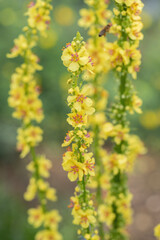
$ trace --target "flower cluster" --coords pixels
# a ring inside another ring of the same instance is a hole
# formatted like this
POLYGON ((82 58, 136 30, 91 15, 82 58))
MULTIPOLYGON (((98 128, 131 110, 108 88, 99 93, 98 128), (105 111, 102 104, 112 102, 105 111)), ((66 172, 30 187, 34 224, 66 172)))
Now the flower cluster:
MULTIPOLYGON (((103 162, 104 168, 107 175, 106 179, 103 177, 106 182, 107 180, 106 199, 106 208, 108 211, 108 215, 110 220, 108 224, 109 232, 106 237, 110 240, 119 239, 128 239, 127 233, 125 229, 127 225, 131 223, 131 217, 132 213, 131 206, 131 201, 132 197, 127 186, 127 175, 133 168, 135 159, 140 154, 145 154, 145 149, 142 142, 137 136, 130 134, 129 124, 127 120, 127 112, 133 114, 134 112, 141 113, 141 109, 142 101, 137 95, 130 78, 131 75, 134 80, 137 76, 137 74, 141 61, 141 55, 139 49, 138 51, 139 41, 144 37, 141 33, 142 25, 140 16, 143 5, 140 0, 115 0, 116 8, 113 9, 114 15, 110 32, 114 34, 118 37, 118 40, 112 43, 109 43, 106 49, 109 55, 110 66, 115 72, 119 81, 119 90, 115 101, 112 105, 110 116, 112 123, 108 122, 104 125, 102 132, 104 139, 111 138, 114 146, 112 151, 105 156, 104 155, 103 162)), ((101 208, 105 211, 103 207, 101 208)))
POLYGON ((135 80, 137 77, 137 73, 140 69, 141 59, 141 54, 139 49, 137 49, 139 45, 139 41, 143 39, 143 35, 141 32, 143 26, 140 15, 142 11, 144 4, 139 0, 133 0, 123 1, 115 0, 117 8, 113 8, 114 16, 112 23, 111 32, 117 36, 118 36, 118 40, 113 43, 109 43, 107 49, 108 53, 110 56, 110 63, 112 68, 116 69, 116 71, 121 72, 125 68, 132 76, 135 80))
MULTIPOLYGON (((131 205, 132 196, 126 186, 127 182, 127 178, 126 173, 130 173, 133 169, 136 157, 140 155, 145 153, 145 148, 143 144, 139 138, 135 135, 129 134, 129 128, 125 127, 124 129, 121 125, 114 125, 109 122, 105 122, 102 126, 99 133, 100 137, 105 140, 109 138, 114 142, 115 147, 114 151, 110 152, 106 152, 106 150, 101 148, 99 152, 99 157, 101 160, 101 173, 99 177, 100 187, 102 196, 101 201, 98 207, 98 218, 101 223, 109 228, 110 234, 104 235, 102 239, 115 239, 118 237, 121 239, 125 239, 122 233, 125 226, 131 223, 131 219, 132 214, 131 205), (123 147, 121 152, 120 146, 124 143, 123 147), (116 221, 116 228, 113 227, 116 221)), ((93 177, 93 180, 90 185, 91 188, 97 188, 98 184, 97 178, 93 177)))
POLYGON ((66 135, 64 142, 62 145, 63 147, 67 147, 67 149, 63 156, 63 161, 62 165, 64 170, 68 172, 68 178, 72 181, 77 181, 78 185, 75 190, 75 196, 71 198, 71 203, 69 207, 72 208, 72 214, 74 219, 73 223, 80 226, 78 233, 84 237, 89 240, 98 240, 99 237, 95 229, 96 217, 96 213, 93 206, 93 202, 91 200, 91 196, 90 192, 86 188, 86 184, 90 181, 90 177, 95 175, 95 161, 91 152, 88 152, 88 149, 93 140, 90 133, 86 129, 88 121, 88 117, 93 114, 95 110, 92 106, 93 104, 92 100, 88 97, 90 90, 90 88, 83 84, 79 77, 82 72, 86 69, 92 70, 92 63, 89 55, 85 47, 85 42, 84 44, 83 39, 78 32, 77 35, 71 43, 67 44, 63 51, 61 58, 64 64, 68 69, 69 72, 71 72, 71 77, 68 82, 71 86, 68 91, 69 95, 67 99, 68 105, 72 111, 68 115, 67 122, 72 126, 73 130, 69 131, 66 135))
MULTIPOLYGON (((85 3, 90 7, 87 9, 81 9, 80 12, 81 18, 78 23, 80 27, 89 28, 88 33, 90 37, 87 42, 87 49, 90 55, 93 59, 94 69, 95 74, 101 74, 109 71, 109 62, 107 65, 107 62, 103 60, 106 59, 107 61, 108 55, 108 54, 106 50, 107 46, 105 38, 99 38, 98 36, 101 29, 107 25, 108 21, 111 17, 111 11, 107 9, 109 1, 100 0, 102 1, 92 0, 86 0, 85 3)), ((87 78, 94 78, 93 74, 90 77, 89 73, 85 74, 87 78)))
POLYGON ((61 240, 62 238, 58 231, 58 225, 61 220, 61 216, 59 214, 57 210, 50 210, 52 211, 47 210, 47 202, 48 200, 53 202, 57 200, 56 193, 55 189, 51 187, 50 186, 49 184, 45 179, 49 177, 50 176, 49 171, 51 169, 52 165, 51 161, 46 158, 46 157, 42 155, 36 156, 34 149, 32 149, 31 152, 33 159, 33 161, 28 164, 27 169, 32 173, 32 177, 27 188, 27 190, 24 195, 25 200, 27 201, 31 201, 37 196, 38 196, 40 201, 40 205, 35 208, 32 208, 28 210, 28 222, 35 228, 41 228, 41 230, 36 234, 35 239, 38 240, 44 239, 48 240, 52 239, 61 240), (43 231, 42 229, 43 226, 43 231))
MULTIPOLYGON (((92 131, 93 139, 93 151, 95 159, 96 165, 95 172, 97 173, 92 177, 92 181, 88 185, 94 189, 96 197, 96 202, 97 212, 100 213, 101 211, 100 209, 103 202, 103 189, 101 181, 101 177, 104 173, 104 169, 102 159, 102 153, 104 153, 103 146, 104 141, 103 134, 101 134, 101 130, 106 122, 107 121, 105 111, 108 98, 108 94, 103 85, 104 74, 108 73, 110 68, 109 57, 107 50, 106 50, 108 45, 105 37, 99 37, 99 33, 107 26, 112 15, 111 11, 108 8, 109 1, 100 0, 102 1, 94 0, 86 0, 85 2, 88 6, 88 8, 80 10, 81 19, 79 21, 79 26, 83 27, 88 29, 88 33, 90 37, 87 42, 86 46, 89 53, 93 60, 93 67, 94 75, 86 71, 82 78, 90 80, 89 84, 91 93, 91 97, 94 103, 95 111, 89 118, 89 126, 92 131)), ((101 220, 102 218, 101 214, 97 214, 97 219, 100 239, 104 240, 104 225, 101 220)), ((104 174, 103 181, 106 179, 104 174)))
POLYGON ((106 25, 107 21, 110 17, 112 12, 107 9, 107 5, 109 2, 110 1, 100 0, 85 0, 85 2, 89 7, 89 9, 85 9, 85 8, 80 10, 81 19, 79 21, 79 25, 82 27, 89 28, 89 32, 87 33, 91 36, 94 36, 99 33, 99 32, 103 25, 104 26, 106 25), (97 24, 98 26, 95 25, 97 24))
POLYGON ((21 158, 23 158, 29 153, 31 153, 32 159, 27 168, 32 174, 27 190, 24 196, 27 201, 31 201, 38 196, 39 202, 39 206, 36 208, 31 208, 28 212, 29 216, 28 221, 36 228, 42 229, 36 234, 35 240, 39 240, 44 239, 48 240, 50 239, 59 240, 63 239, 58 232, 58 224, 61 218, 57 210, 53 210, 51 211, 47 210, 47 201, 56 201, 56 193, 54 188, 50 187, 49 183, 44 179, 49 177, 49 171, 52 166, 51 161, 42 155, 36 155, 35 148, 42 140, 42 135, 43 131, 40 127, 35 125, 35 123, 40 123, 44 118, 41 99, 39 99, 40 87, 37 83, 35 75, 36 71, 42 70, 42 66, 39 65, 39 59, 32 50, 37 44, 39 34, 44 36, 50 21, 50 11, 52 7, 50 4, 50 0, 45 1, 43 0, 38 0, 35 2, 29 2, 28 9, 26 14, 28 21, 28 26, 23 28, 23 34, 20 34, 14 41, 14 46, 6 57, 14 58, 19 56, 23 58, 23 63, 18 67, 16 69, 11 78, 11 83, 8 101, 10 107, 14 108, 13 117, 22 121, 22 126, 18 129, 17 140, 17 149, 20 153, 21 158))

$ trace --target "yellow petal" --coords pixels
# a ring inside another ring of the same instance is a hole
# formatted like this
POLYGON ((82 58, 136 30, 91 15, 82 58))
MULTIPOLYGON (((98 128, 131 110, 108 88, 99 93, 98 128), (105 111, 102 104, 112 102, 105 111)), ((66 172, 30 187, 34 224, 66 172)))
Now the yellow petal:
POLYGON ((79 64, 76 62, 72 62, 69 66, 68 68, 69 70, 74 72, 78 70, 79 68, 79 64))
POLYGON ((82 66, 85 65, 89 62, 88 56, 83 56, 85 57, 80 57, 79 62, 82 66))

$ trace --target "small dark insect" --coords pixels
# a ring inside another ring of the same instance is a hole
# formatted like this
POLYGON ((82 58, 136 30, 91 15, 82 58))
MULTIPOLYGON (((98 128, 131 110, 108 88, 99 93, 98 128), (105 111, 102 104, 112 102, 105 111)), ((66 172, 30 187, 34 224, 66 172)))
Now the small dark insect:
POLYGON ((106 33, 109 32, 110 29, 112 25, 112 23, 110 23, 107 25, 100 31, 99 36, 99 37, 106 36, 106 33))

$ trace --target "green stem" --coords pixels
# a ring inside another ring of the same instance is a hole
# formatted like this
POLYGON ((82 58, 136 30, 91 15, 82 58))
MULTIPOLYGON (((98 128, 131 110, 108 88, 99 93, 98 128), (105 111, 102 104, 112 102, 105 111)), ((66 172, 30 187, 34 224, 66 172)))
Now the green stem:
MULTIPOLYGON (((100 152, 99 152, 101 147, 100 142, 99 136, 100 128, 99 130, 99 125, 96 124, 93 128, 94 136, 93 145, 93 149, 95 160, 97 166, 97 170, 96 175, 97 181, 96 198, 98 207, 103 202, 102 198, 102 194, 101 187, 100 178, 102 174, 101 168, 102 170, 102 165, 100 157, 100 152)), ((95 105, 95 109, 96 109, 96 105, 98 100, 98 76, 97 74, 94 80, 94 86, 96 90, 94 96, 95 105)), ((104 240, 104 228, 103 223, 100 222, 98 218, 98 223, 99 233, 101 240, 104 240)))
MULTIPOLYGON (((88 204, 87 198, 86 183, 86 178, 83 174, 83 178, 81 183, 80 181, 80 187, 82 186, 81 190, 82 188, 82 195, 84 205, 85 203, 85 208, 88 204)), ((81 142, 81 140, 79 140, 78 143, 78 153, 80 157, 79 162, 83 162, 81 150, 80 152, 81 142)), ((83 230, 87 233, 90 233, 90 229, 89 227, 86 229, 83 230)), ((83 206, 82 204, 82 208, 83 210, 83 206)))
MULTIPOLYGON (((115 199, 119 199, 120 194, 127 194, 127 176, 125 172, 124 173, 120 171, 115 175, 114 174, 111 181, 112 189, 113 189, 111 195, 117 198, 115 199)), ((127 239, 127 237, 123 234, 121 233, 119 229, 123 227, 125 227, 126 223, 124 217, 123 219, 123 215, 118 212, 117 209, 116 202, 113 202, 112 206, 113 210, 113 212, 115 215, 115 219, 114 219, 112 227, 110 231, 110 240, 112 240, 116 237, 114 236, 119 236, 119 238, 117 238, 117 240, 122 239, 120 240, 127 239)), ((120 76, 119 95, 120 95, 120 104, 122 107, 119 113, 120 115, 120 117, 118 119, 118 124, 121 124, 124 128, 126 124, 126 120, 124 117, 126 102, 124 97, 127 78, 127 71, 125 67, 123 67, 122 70, 122 72, 120 76)), ((114 149, 114 151, 118 154, 124 154, 124 146, 126 142, 124 141, 123 141, 119 144, 115 144, 114 149)))
POLYGON ((38 166, 37 157, 35 150, 35 148, 33 147, 31 147, 31 153, 32 159, 34 163, 35 168, 35 172, 34 175, 35 173, 35 178, 37 186, 38 192, 38 198, 41 206, 44 213, 46 212, 46 205, 44 197, 44 195, 39 188, 38 183, 38 182, 41 178, 39 172, 38 166))

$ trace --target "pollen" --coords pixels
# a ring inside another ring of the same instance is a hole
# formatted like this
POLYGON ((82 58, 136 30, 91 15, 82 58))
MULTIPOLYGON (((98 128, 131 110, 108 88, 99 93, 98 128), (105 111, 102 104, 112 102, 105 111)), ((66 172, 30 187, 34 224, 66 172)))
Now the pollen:
POLYGON ((72 168, 70 169, 73 169, 69 172, 73 172, 75 174, 79 172, 79 168, 75 165, 70 167, 72 168))
POLYGON ((85 165, 87 169, 90 169, 88 170, 93 171, 95 166, 93 165, 95 164, 88 162, 90 161, 86 161, 85 165))
POLYGON ((85 99, 87 98, 83 95, 78 95, 76 99, 77 102, 83 103, 84 99, 85 99))
POLYGON ((43 20, 41 15, 39 13, 35 18, 36 23, 37 22, 41 22, 43 20))
POLYGON ((72 58, 71 57, 71 61, 75 62, 79 61, 79 56, 77 52, 75 54, 71 54, 72 58))
POLYGON ((81 219, 81 225, 83 223, 87 223, 88 219, 88 217, 86 216, 82 216, 81 219))
POLYGON ((83 123, 83 121, 84 123, 83 118, 81 114, 76 114, 73 118, 74 122, 78 124, 79 123, 83 123))

